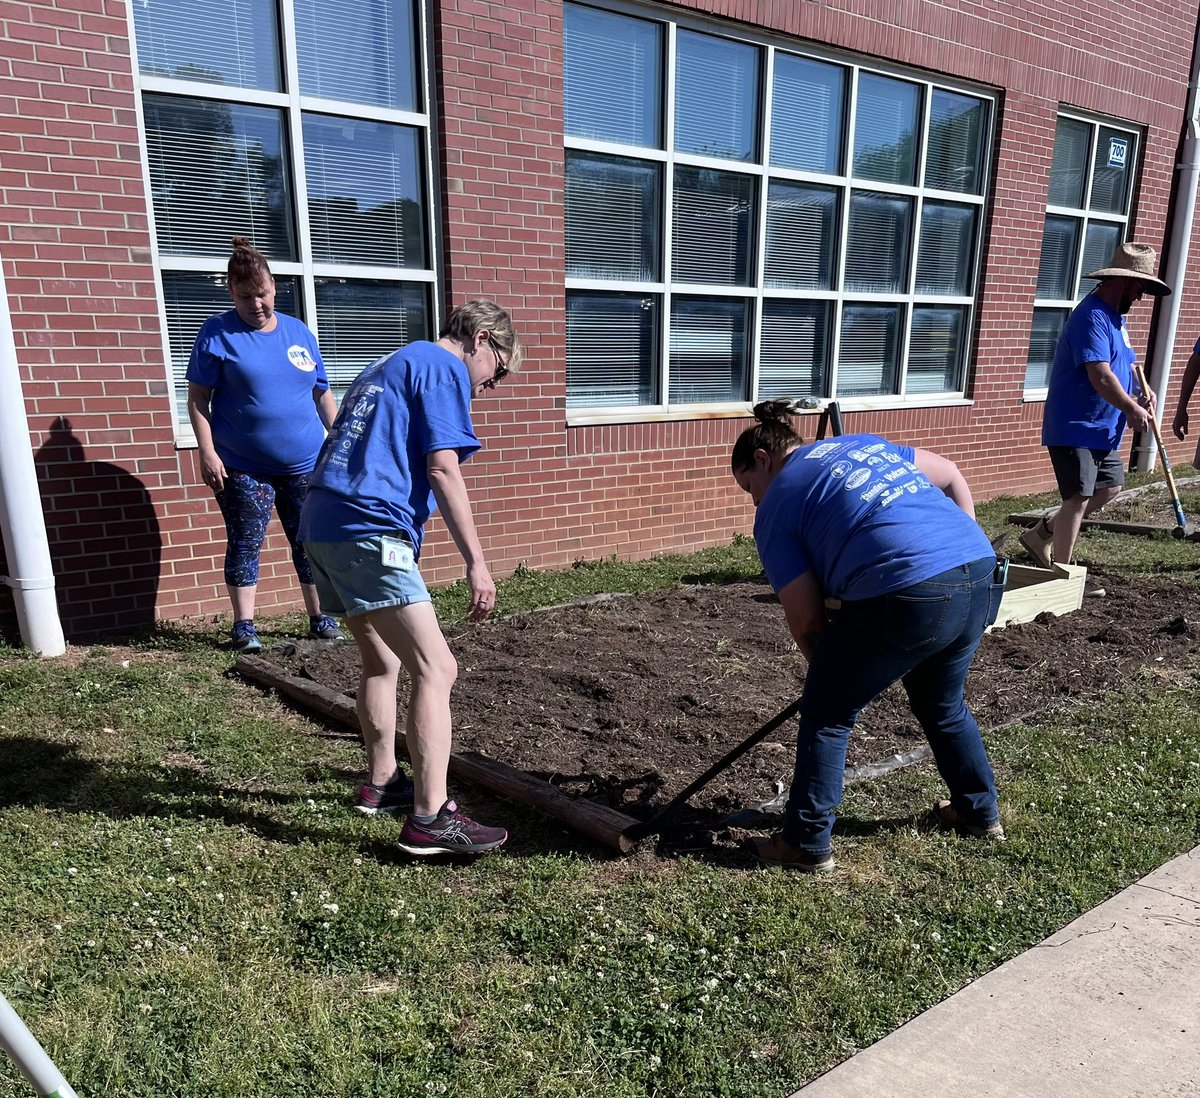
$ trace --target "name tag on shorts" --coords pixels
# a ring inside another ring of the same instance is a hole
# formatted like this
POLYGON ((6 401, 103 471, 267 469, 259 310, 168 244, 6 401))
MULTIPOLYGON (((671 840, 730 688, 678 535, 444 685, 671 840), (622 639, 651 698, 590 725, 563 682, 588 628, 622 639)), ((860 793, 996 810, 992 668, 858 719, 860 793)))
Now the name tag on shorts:
POLYGON ((411 571, 414 565, 413 547, 404 539, 382 536, 380 540, 381 548, 381 564, 387 568, 397 569, 404 572, 411 571))

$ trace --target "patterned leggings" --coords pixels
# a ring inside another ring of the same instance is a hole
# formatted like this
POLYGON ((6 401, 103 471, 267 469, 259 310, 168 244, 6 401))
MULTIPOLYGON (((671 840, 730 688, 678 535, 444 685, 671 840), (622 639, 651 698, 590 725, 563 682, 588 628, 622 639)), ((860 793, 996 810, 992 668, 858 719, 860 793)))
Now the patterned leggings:
POLYGON ((256 586, 259 575, 259 556, 273 507, 276 509, 292 550, 292 559, 300 584, 312 585, 314 581, 309 563, 300 544, 296 540, 301 510, 307 490, 307 474, 276 476, 265 476, 227 469, 224 488, 215 494, 226 525, 228 540, 224 569, 225 582, 231 587, 256 586))

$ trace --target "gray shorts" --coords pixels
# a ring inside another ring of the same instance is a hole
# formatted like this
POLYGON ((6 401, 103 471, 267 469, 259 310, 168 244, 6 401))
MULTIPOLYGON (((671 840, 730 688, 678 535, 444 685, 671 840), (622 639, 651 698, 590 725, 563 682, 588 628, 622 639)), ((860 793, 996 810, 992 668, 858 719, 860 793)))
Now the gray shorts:
POLYGON ((1125 472, 1124 465, 1117 451, 1110 451, 1058 446, 1049 446, 1048 450, 1061 498, 1065 501, 1075 496, 1092 497, 1099 490, 1114 487, 1119 488, 1124 485, 1125 472))
POLYGON ((390 540, 402 542, 409 550, 407 557, 401 552, 399 563, 384 563, 384 535, 376 535, 356 542, 305 542, 304 548, 312 569, 322 612, 347 617, 359 616, 375 610, 431 601, 428 590, 411 555, 411 544, 401 532, 389 536, 390 540))

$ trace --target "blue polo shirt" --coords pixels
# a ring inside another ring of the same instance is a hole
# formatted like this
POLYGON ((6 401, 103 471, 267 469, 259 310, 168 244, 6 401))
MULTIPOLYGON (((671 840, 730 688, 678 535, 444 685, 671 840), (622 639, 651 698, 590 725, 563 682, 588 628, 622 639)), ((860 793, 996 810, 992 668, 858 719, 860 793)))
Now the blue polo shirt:
POLYGON ((1131 394, 1139 392, 1132 369, 1137 357, 1130 343, 1124 318, 1092 293, 1076 306, 1066 322, 1057 342, 1043 415, 1042 442, 1044 446, 1078 447, 1110 452, 1119 448, 1127 421, 1125 415, 1101 396, 1093 386, 1084 367, 1087 362, 1107 362, 1125 391, 1131 394))
POLYGON ((369 365, 351 385, 309 480, 298 536, 303 541, 355 541, 378 534, 406 533, 419 556, 424 525, 437 506, 426 471, 426 455, 438 450, 455 450, 463 463, 481 447, 470 417, 471 383, 464 361, 432 342, 417 341, 369 365))
POLYGON ((913 465, 914 450, 876 436, 858 433, 794 449, 772 481, 757 510, 753 535, 770 585, 777 592, 810 570, 827 596, 850 600, 870 598, 897 591, 957 566, 991 556, 994 552, 981 527, 913 465))
POLYGON ((187 380, 211 390, 210 415, 214 447, 225 467, 259 475, 297 475, 311 470, 326 434, 314 402, 314 392, 329 389, 325 368, 313 333, 300 321, 277 311, 275 328, 267 333, 250 327, 232 310, 209 318, 202 327, 194 345, 186 374, 187 380))

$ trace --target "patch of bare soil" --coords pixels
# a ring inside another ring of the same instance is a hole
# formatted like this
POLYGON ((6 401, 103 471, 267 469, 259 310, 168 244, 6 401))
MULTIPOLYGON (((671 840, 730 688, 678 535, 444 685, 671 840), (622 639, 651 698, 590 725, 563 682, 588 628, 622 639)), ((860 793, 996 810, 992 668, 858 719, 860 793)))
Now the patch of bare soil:
MULTIPOLYGON (((800 694, 807 665, 791 643, 778 602, 765 582, 691 587, 647 596, 621 597, 452 628, 447 636, 461 668, 454 696, 456 750, 474 750, 544 777, 571 795, 593 798, 643 817, 800 694)), ((1098 568, 1090 577, 1107 589, 1107 598, 1087 598, 1081 610, 1059 617, 1048 615, 985 636, 967 681, 967 698, 985 735, 1017 720, 1033 723, 1130 679, 1146 663, 1169 667, 1200 650, 1200 610, 1191 583, 1159 578, 1133 580, 1098 568)), ((758 745, 691 801, 709 820, 768 800, 792 774, 795 726, 786 734, 758 745)), ((898 685, 867 707, 850 741, 849 765, 877 762, 925 743, 898 685)), ((348 643, 270 652, 286 670, 353 694, 359 673, 357 649, 348 643)))
MULTIPOLYGON (((1124 491, 1102 509, 1089 517, 1096 520, 1162 527, 1169 530, 1176 525, 1170 494, 1164 481, 1160 481, 1124 491)), ((1177 478, 1176 485, 1179 490, 1183 507, 1188 518, 1195 521, 1195 512, 1200 503, 1200 477, 1177 478)))

